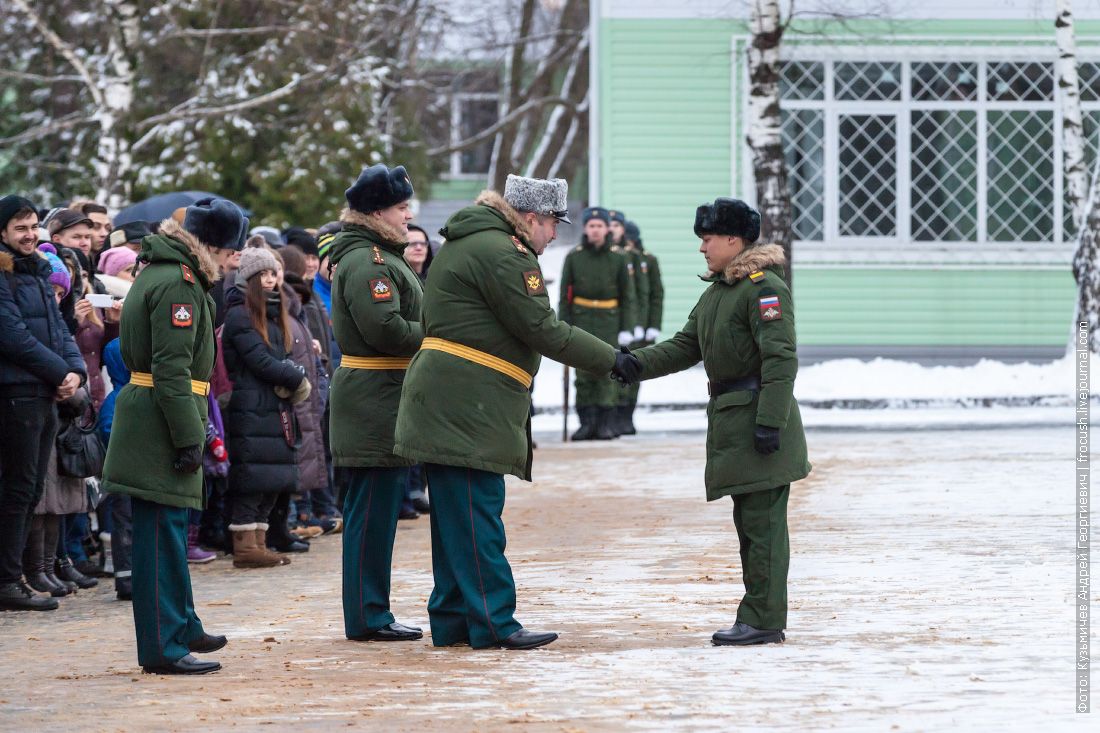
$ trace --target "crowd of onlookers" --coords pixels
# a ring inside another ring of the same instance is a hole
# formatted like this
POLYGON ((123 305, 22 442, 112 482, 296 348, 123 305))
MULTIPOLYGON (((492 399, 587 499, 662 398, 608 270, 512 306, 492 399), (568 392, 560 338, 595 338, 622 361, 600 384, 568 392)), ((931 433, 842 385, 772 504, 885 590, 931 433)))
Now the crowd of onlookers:
MULTIPOLYGON (((123 301, 141 266, 142 239, 157 233, 160 222, 131 221, 114 227, 106 206, 82 199, 60 208, 41 210, 24 197, 6 196, 0 204, 0 609, 56 609, 58 598, 98 585, 98 578, 112 577, 118 599, 130 599, 130 497, 101 493, 98 478, 111 435, 116 395, 132 378, 121 356, 118 337, 123 301)), ((328 383, 341 358, 329 321, 332 275, 327 254, 341 225, 333 221, 316 229, 254 227, 243 250, 221 250, 216 257, 222 276, 213 289, 218 356, 210 384, 203 469, 207 494, 206 509, 191 512, 186 552, 189 563, 207 563, 234 552, 229 526, 267 521, 266 547, 249 548, 250 559, 234 558, 241 568, 288 564, 288 553, 307 552, 311 538, 340 533, 344 483, 340 469, 332 466, 328 432, 328 383), (279 410, 293 405, 298 434, 286 438, 279 410)), ((422 228, 410 224, 406 261, 422 279, 431 263, 434 244, 422 228)), ((400 517, 412 520, 427 510, 427 491, 422 472, 413 467, 400 517)))

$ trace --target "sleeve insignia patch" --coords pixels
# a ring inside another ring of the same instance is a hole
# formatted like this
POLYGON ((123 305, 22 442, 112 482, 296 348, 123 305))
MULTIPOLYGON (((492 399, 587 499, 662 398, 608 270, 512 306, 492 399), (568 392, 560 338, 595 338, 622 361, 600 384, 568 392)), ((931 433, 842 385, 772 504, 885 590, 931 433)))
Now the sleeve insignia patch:
POLYGON ((510 234, 510 239, 518 251, 523 254, 528 254, 528 250, 516 236, 511 236, 510 234))
POLYGON ((760 297, 759 302, 762 320, 777 320, 782 318, 779 300, 777 296, 760 297))
POLYGON ((172 325, 176 327, 185 328, 191 328, 193 321, 193 306, 189 304, 172 304, 172 325))
POLYGON ((378 246, 372 247, 373 253, 373 261, 377 264, 385 264, 378 246))
POLYGON ((370 285, 372 292, 373 300, 377 302, 392 301, 393 297, 391 284, 389 279, 378 279, 371 281, 370 285))
POLYGON ((755 283, 759 283, 765 280, 766 278, 765 274, 762 271, 758 270, 749 274, 749 279, 755 283))
POLYGON ((536 271, 523 272, 524 283, 528 293, 532 295, 545 293, 545 285, 540 271, 536 271))
POLYGON ((648 272, 648 264, 645 260, 640 263, 641 265, 641 270, 644 275, 648 272))
POLYGON ((186 282, 191 283, 195 282, 193 274, 189 267, 181 263, 181 268, 183 277, 186 282))

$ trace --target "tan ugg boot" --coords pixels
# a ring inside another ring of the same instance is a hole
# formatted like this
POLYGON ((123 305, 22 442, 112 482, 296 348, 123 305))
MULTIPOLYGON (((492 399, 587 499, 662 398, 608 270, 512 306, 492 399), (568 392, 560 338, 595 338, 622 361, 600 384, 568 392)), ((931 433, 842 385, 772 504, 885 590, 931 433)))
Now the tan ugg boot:
POLYGON ((257 523, 239 525, 229 524, 229 529, 233 537, 233 563, 236 568, 262 568, 273 567, 281 564, 277 556, 273 558, 265 549, 262 553, 256 543, 257 523))
POLYGON ((255 537, 259 550, 276 559, 278 562, 277 564, 287 565, 291 564, 290 558, 285 555, 273 552, 269 550, 266 544, 266 532, 270 524, 261 522, 256 524, 255 537))

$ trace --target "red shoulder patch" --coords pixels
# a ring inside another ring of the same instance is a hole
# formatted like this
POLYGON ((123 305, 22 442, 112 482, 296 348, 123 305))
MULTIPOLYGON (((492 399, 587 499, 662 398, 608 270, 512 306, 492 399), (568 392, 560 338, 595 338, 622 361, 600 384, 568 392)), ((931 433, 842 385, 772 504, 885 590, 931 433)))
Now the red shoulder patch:
POLYGON ((537 270, 523 273, 524 283, 528 293, 532 295, 545 293, 545 284, 541 272, 537 270))
POLYGON ((195 282, 193 274, 189 267, 181 263, 181 267, 184 280, 189 283, 193 283, 195 282))
POLYGON ((373 259, 376 264, 385 264, 378 246, 372 247, 373 253, 373 259))
POLYGON ((370 281, 370 283, 373 299, 376 302, 392 301, 393 297, 392 288, 390 280, 385 278, 370 281))
POLYGON ((172 325, 176 327, 187 328, 191 327, 193 322, 193 306, 189 304, 172 304, 172 325))
POLYGON ((518 251, 524 254, 528 254, 528 250, 516 236, 510 235, 511 240, 518 251))

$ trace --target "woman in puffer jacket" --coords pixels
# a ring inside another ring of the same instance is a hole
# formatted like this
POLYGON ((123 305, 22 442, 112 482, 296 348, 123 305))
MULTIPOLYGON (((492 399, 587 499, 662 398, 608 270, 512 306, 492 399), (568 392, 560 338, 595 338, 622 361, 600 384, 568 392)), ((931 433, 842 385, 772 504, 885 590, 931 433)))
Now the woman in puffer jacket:
POLYGON ((269 567, 290 562, 289 558, 267 550, 268 517, 279 493, 297 491, 299 480, 296 452, 301 440, 293 405, 308 398, 311 388, 303 369, 290 361, 288 347, 292 342, 290 320, 277 283, 278 262, 269 250, 252 247, 242 252, 236 285, 226 293, 227 312, 222 335, 222 346, 233 389, 224 417, 230 458, 229 491, 232 501, 230 530, 233 536, 235 567, 269 567))

